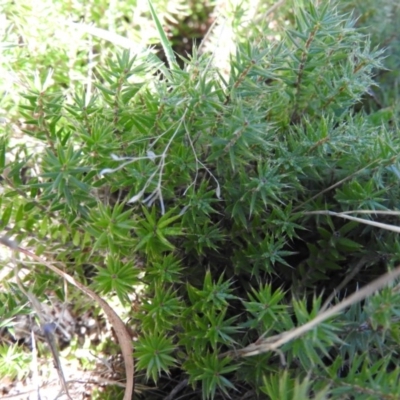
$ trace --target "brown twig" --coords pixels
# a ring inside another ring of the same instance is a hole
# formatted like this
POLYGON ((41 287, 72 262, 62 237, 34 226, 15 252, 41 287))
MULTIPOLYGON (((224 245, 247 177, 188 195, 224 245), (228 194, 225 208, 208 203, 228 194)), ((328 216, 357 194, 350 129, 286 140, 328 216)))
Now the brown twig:
POLYGON ((253 356, 270 351, 275 351, 286 343, 298 338, 316 327, 323 322, 354 304, 359 302, 370 296, 387 285, 400 276, 400 265, 392 271, 388 272, 348 297, 341 302, 316 316, 315 318, 303 325, 293 329, 271 337, 257 341, 240 350, 226 352, 220 356, 227 356, 234 357, 237 355, 243 357, 253 356))
POLYGON ((13 241, 6 237, 0 237, 0 243, 8 247, 12 250, 24 254, 45 266, 52 271, 80 290, 86 295, 95 301, 104 311, 113 327, 119 342, 124 360, 127 381, 124 396, 124 400, 132 400, 134 392, 134 371, 133 350, 132 339, 124 323, 111 307, 108 305, 109 304, 94 292, 68 274, 53 265, 25 248, 20 247, 13 241))

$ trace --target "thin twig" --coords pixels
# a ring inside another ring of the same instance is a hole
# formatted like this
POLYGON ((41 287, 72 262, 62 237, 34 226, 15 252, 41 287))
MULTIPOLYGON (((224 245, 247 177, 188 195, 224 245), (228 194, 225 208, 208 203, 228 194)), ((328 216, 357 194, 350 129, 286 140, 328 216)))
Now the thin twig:
POLYGON ((305 215, 326 215, 338 217, 349 220, 362 223, 368 225, 383 229, 397 233, 400 233, 400 227, 393 225, 373 221, 355 217, 353 217, 347 214, 342 213, 338 213, 326 210, 321 210, 319 211, 314 211, 304 212, 305 215))
MULTIPOLYGON (((46 327, 52 325, 45 316, 42 307, 40 303, 34 294, 25 290, 19 277, 19 273, 18 264, 15 255, 16 250, 14 245, 8 247, 13 248, 12 258, 14 266, 14 273, 16 280, 18 286, 21 291, 30 301, 31 305, 39 319, 41 327, 46 339, 48 345, 50 349, 54 359, 55 367, 57 371, 63 391, 70 400, 72 400, 69 394, 68 388, 58 353, 53 333, 49 331, 46 327)), ((4 243, 3 237, 0 243, 4 243)))
MULTIPOLYGON (((93 291, 75 279, 70 275, 56 267, 51 263, 38 256, 32 252, 24 248, 18 246, 16 247, 16 243, 5 237, 0 237, 0 243, 8 247, 14 251, 24 254, 45 266, 50 270, 60 276, 68 282, 76 287, 93 300, 101 307, 107 316, 109 321, 113 327, 119 342, 123 357, 125 366, 126 376, 127 382, 124 395, 124 400, 131 400, 134 393, 134 371, 133 348, 132 339, 125 325, 121 319, 109 305, 108 303, 93 291)), ((27 296, 35 303, 35 298, 27 296)), ((26 293, 23 289, 22 293, 26 293)))
POLYGON ((273 5, 264 13, 263 13, 261 18, 265 19, 267 17, 274 12, 286 2, 286 0, 280 0, 273 5))
POLYGON ((347 274, 340 284, 334 289, 330 296, 326 299, 321 308, 320 312, 322 312, 326 310, 329 306, 331 302, 337 294, 338 293, 356 276, 361 269, 367 262, 369 258, 368 256, 363 256, 356 265, 351 271, 351 272, 347 274))
POLYGON ((230 351, 223 354, 221 356, 229 356, 233 357, 237 354, 243 357, 258 355, 270 351, 276 351, 278 348, 291 341, 298 338, 316 327, 321 323, 334 316, 350 306, 359 302, 370 296, 379 290, 383 288, 392 282, 400 276, 400 265, 397 268, 383 275, 354 293, 336 305, 319 314, 313 319, 307 323, 299 327, 262 340, 251 344, 244 348, 234 352, 230 351))
POLYGON ((185 379, 182 381, 176 386, 174 388, 170 393, 169 395, 164 398, 164 400, 172 400, 176 399, 176 395, 187 386, 189 381, 188 379, 185 379))
POLYGON ((332 185, 327 188, 324 189, 318 193, 297 206, 293 209, 293 212, 300 210, 304 205, 317 198, 321 195, 339 186, 350 179, 372 166, 372 165, 381 161, 380 159, 376 159, 368 164, 364 167, 347 176, 341 180, 332 185))
POLYGON ((353 210, 349 211, 344 211, 340 213, 343 214, 370 214, 383 215, 387 215, 400 216, 400 211, 392 210, 353 210))

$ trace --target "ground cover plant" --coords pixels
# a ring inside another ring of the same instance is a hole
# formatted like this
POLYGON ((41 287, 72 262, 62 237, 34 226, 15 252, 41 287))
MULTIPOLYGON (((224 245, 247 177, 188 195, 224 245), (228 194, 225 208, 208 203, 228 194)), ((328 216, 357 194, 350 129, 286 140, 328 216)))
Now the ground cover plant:
MULTIPOLYGON (((380 29, 379 18, 399 19, 399 7, 386 1, 384 8, 373 2, 307 2, 264 4, 253 13, 254 23, 244 18, 244 3, 230 11, 234 51, 226 58, 223 50, 231 46, 219 30, 223 24, 215 15, 209 22, 214 3, 198 8, 178 3, 172 12, 161 2, 145 4, 152 30, 145 42, 124 41, 129 35, 114 22, 128 11, 117 8, 101 31, 86 23, 65 27, 92 35, 89 42, 77 40, 72 46, 50 43, 39 37, 31 53, 38 58, 20 61, 29 46, 18 46, 14 24, 4 29, 2 70, 18 84, 18 93, 10 85, 4 95, 0 163, 2 173, 1 242, 10 255, 2 262, 0 375, 15 381, 46 379, 39 360, 52 350, 55 361, 64 346, 63 360, 77 360, 80 367, 97 368, 93 353, 124 357, 121 370, 112 363, 112 377, 100 377, 90 397, 131 399, 129 391, 135 378, 135 397, 146 399, 245 399, 397 399, 400 394, 398 359, 399 315, 398 267, 399 171, 398 87, 399 37, 395 27, 380 29), (111 329, 90 342, 77 332, 90 314, 96 322, 108 319, 111 329), (180 48, 191 52, 177 55, 178 37, 190 31, 189 14, 197 27, 196 37, 210 29, 202 44, 180 48), (17 332, 24 315, 29 333, 23 342, 17 332), (161 45, 155 52, 146 48, 157 37, 161 45), (91 352, 80 358, 77 354, 84 347, 91 352), (43 42, 52 51, 41 51, 43 42), (369 23, 376 28, 365 34, 369 23)), ((79 397, 60 363, 58 389, 75 399, 79 397)), ((95 1, 91 10, 83 9, 86 18, 100 21, 106 5, 95 1)))

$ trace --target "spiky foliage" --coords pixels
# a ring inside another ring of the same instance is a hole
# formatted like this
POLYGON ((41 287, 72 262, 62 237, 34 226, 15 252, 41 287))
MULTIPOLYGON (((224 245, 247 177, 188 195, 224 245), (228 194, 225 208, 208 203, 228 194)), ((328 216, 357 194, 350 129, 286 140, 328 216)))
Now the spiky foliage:
MULTIPOLYGON (((371 49, 369 39, 356 29, 354 20, 327 2, 318 7, 307 1, 307 7, 294 8, 293 21, 280 40, 267 36, 240 43, 229 61, 229 74, 221 73, 208 55, 193 53, 179 68, 166 36, 159 32, 168 61, 167 67, 150 53, 118 53, 95 71, 96 80, 94 92, 76 89, 68 102, 48 75, 31 82, 24 92, 25 102, 20 112, 26 124, 24 132, 43 145, 43 150, 32 154, 20 143, 14 161, 4 161, 11 142, 3 139, 1 163, 6 190, 1 203, 1 226, 39 254, 64 263, 66 270, 85 281, 85 266, 95 266, 91 288, 106 297, 116 293, 135 327, 137 369, 169 393, 177 380, 189 379, 185 394, 194 398, 219 398, 249 395, 269 399, 379 398, 396 399, 400 394, 397 347, 399 292, 391 287, 323 323, 278 351, 241 359, 231 354, 261 337, 283 333, 318 316, 328 295, 338 287, 335 302, 396 264, 399 245, 397 234, 309 211, 328 210, 337 212, 398 209, 400 136, 390 113, 377 118, 378 109, 368 114, 362 106, 375 83, 374 74, 383 67, 381 50, 371 49), (132 296, 141 285, 139 305, 131 309, 132 296), (339 284, 352 273, 345 286, 339 284)), ((38 265, 34 275, 25 277, 39 299, 45 287, 58 287, 60 281, 38 265)), ((382 216, 383 222, 395 222, 393 217, 382 216)))

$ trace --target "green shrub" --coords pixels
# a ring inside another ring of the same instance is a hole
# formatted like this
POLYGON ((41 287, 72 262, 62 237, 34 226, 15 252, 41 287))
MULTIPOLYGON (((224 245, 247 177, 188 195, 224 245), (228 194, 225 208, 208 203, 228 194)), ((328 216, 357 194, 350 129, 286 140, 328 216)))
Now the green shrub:
MULTIPOLYGON (((31 82, 20 112, 24 120, 24 132, 44 149, 31 154, 24 144, 11 145, 7 138, 2 141, 3 196, 1 200, 1 226, 25 245, 66 265, 66 272, 84 282, 88 280, 92 289, 106 298, 116 293, 136 329, 135 354, 140 381, 162 383, 168 392, 184 378, 189 379, 185 394, 191 398, 222 398, 250 394, 253 398, 288 399, 328 398, 393 399, 400 395, 397 353, 399 292, 389 288, 320 325, 276 352, 236 359, 232 354, 263 336, 276 335, 308 322, 320 312, 324 301, 355 268, 354 275, 334 297, 339 300, 396 264, 399 245, 397 234, 329 216, 309 214, 314 211, 384 211, 398 208, 400 141, 392 112, 377 118, 375 109, 368 114, 362 106, 375 83, 374 76, 382 67, 382 51, 370 48, 369 39, 355 28, 353 19, 329 4, 294 9, 295 22, 280 42, 266 36, 239 44, 225 75, 215 68, 209 54, 193 53, 179 69, 165 36, 162 41, 170 63, 168 68, 152 55, 121 52, 95 71, 96 83, 92 94, 78 87, 67 102, 59 86, 51 85, 50 74, 31 82), (143 286, 138 311, 130 307, 137 286, 143 286), (96 271, 92 281, 85 275, 88 264, 96 271), (5 162, 5 154, 16 150, 15 161, 5 162)), ((43 286, 60 288, 60 279, 38 265, 33 276, 25 277, 37 297, 43 296, 43 286)), ((389 223, 398 217, 384 216, 380 220, 389 223)), ((54 289, 62 299, 63 290, 54 289)))

